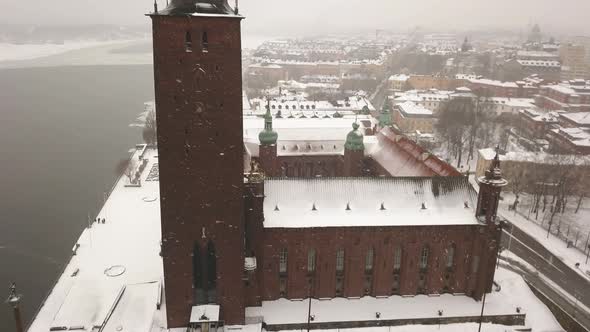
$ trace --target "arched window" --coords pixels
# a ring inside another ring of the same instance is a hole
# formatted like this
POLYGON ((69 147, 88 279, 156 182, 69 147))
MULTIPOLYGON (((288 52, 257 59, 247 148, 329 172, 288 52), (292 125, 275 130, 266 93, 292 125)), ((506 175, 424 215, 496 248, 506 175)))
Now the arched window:
POLYGON ((393 262, 394 271, 398 271, 401 269, 402 253, 402 249, 401 247, 397 247, 394 252, 394 264, 393 262))
POLYGON ((284 274, 282 273, 287 273, 288 253, 286 248, 281 248, 279 254, 279 273, 284 274))
POLYGON ((452 269, 454 264, 454 259, 456 248, 456 246, 453 242, 449 248, 447 254, 447 259, 446 266, 448 269, 452 269))
POLYGON ((202 35, 202 48, 203 52, 208 52, 208 45, 209 47, 208 36, 207 31, 204 31, 202 35))
POLYGON ((192 261, 193 263, 193 288, 198 289, 202 288, 202 272, 200 264, 201 264, 201 260, 198 242, 194 244, 192 261))
POLYGON ((371 273, 373 269, 374 257, 374 250, 373 248, 369 248, 367 251, 365 261, 365 272, 367 273, 371 273))
POLYGON ((341 274, 344 272, 345 262, 345 254, 344 249, 338 249, 337 253, 336 254, 336 270, 337 274, 341 274))
POLYGON ((192 52, 192 39, 190 31, 187 31, 185 35, 185 51, 188 52, 192 52))
POLYGON ((217 274, 216 273, 216 259, 217 261, 215 247, 212 241, 209 241, 207 247, 207 264, 208 274, 207 279, 208 285, 208 289, 214 289, 216 285, 217 274))
POLYGON ((419 264, 420 269, 425 269, 428 267, 428 263, 429 249, 427 246, 424 246, 421 251, 420 259, 419 264))
POLYGON ((307 266, 308 273, 314 273, 316 268, 316 253, 315 249, 310 249, 308 252, 308 268, 307 266))

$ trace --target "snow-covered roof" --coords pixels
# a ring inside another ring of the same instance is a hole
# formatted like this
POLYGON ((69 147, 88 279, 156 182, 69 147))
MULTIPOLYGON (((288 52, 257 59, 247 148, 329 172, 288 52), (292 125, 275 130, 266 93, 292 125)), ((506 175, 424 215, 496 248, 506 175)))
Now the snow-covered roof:
POLYGON ((536 107, 534 98, 518 98, 498 97, 491 97, 486 100, 494 104, 510 106, 510 107, 514 107, 527 108, 533 109, 536 107))
POLYGON ((555 123, 559 122, 558 121, 558 114, 554 112, 542 113, 533 109, 526 109, 518 111, 521 112, 519 113, 529 118, 530 120, 538 122, 555 123))
POLYGON ((560 113, 559 115, 581 126, 589 126, 590 124, 590 112, 574 112, 572 113, 560 113))
POLYGON ((429 117, 433 115, 432 111, 427 109, 422 106, 410 101, 406 101, 406 102, 396 105, 399 109, 400 111, 403 115, 413 117, 411 116, 429 117))
MULTIPOLYGON (((342 154, 344 150, 344 145, 347 135, 352 129, 352 125, 356 120, 363 130, 371 129, 375 121, 370 115, 359 115, 354 117, 348 116, 340 118, 273 118, 273 129, 278 133, 277 150, 277 155, 305 155, 310 154, 323 155, 342 154)), ((259 146, 260 142, 258 136, 264 127, 264 121, 262 118, 253 116, 245 116, 243 121, 244 125, 244 142, 248 150, 252 156, 258 156, 259 146)), ((365 136, 365 145, 369 147, 376 141, 369 136, 365 136)))
POLYGON ((389 77, 389 81, 396 81, 403 82, 407 81, 410 77, 409 75, 401 74, 396 74, 398 75, 393 75, 389 77))
MULTIPOLYGON (((391 175, 397 177, 410 176, 414 177, 419 176, 456 176, 461 174, 455 168, 431 154, 415 142, 402 135, 397 134, 391 129, 387 127, 381 130, 375 137, 377 141, 370 149, 366 149, 365 154, 368 155, 391 175)), ((365 145, 367 138, 370 137, 365 137, 365 145)))
POLYGON ((560 57, 556 54, 543 51, 533 51, 521 50, 517 52, 517 57, 520 58, 528 58, 547 59, 556 59, 560 57))
POLYGON ((481 78, 467 78, 468 81, 473 84, 487 85, 492 86, 508 88, 518 88, 518 85, 514 82, 504 82, 496 80, 487 79, 481 78))
POLYGON ((475 218, 476 193, 465 177, 440 177, 436 178, 353 178, 265 179, 264 227, 269 228, 343 227, 390 226, 475 225, 479 222, 475 218))
POLYGON ((578 127, 574 128, 568 128, 561 127, 550 130, 560 136, 565 138, 569 140, 573 145, 581 147, 590 147, 590 130, 587 128, 582 128, 578 127))
POLYGON ((516 60, 517 62, 523 66, 538 67, 552 67, 557 68, 561 67, 561 63, 558 61, 538 60, 516 60))
POLYGON ((453 92, 452 91, 432 90, 421 91, 417 90, 410 90, 400 93, 396 93, 394 99, 396 103, 408 101, 417 102, 442 101, 449 100, 450 96, 453 92))

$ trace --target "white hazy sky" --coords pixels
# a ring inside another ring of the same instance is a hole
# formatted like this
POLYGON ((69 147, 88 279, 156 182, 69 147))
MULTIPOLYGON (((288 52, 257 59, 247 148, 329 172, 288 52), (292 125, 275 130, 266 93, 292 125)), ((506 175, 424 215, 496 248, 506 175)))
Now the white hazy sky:
MULTIPOLYGON (((244 24, 245 31, 253 33, 270 35, 297 33, 301 34, 354 31, 360 29, 390 29, 400 31, 406 31, 418 25, 437 29, 456 30, 502 27, 513 29, 524 29, 530 22, 539 22, 543 31, 553 34, 590 34, 590 0, 584 0, 321 0, 240 0, 241 11, 247 18, 244 24)), ((148 19, 141 15, 153 8, 153 0, 0 0, 0 23, 78 24, 93 23, 118 24, 135 24, 148 23, 148 19)), ((166 0, 158 0, 162 7, 166 0)), ((229 0, 232 5, 235 0, 229 0)))

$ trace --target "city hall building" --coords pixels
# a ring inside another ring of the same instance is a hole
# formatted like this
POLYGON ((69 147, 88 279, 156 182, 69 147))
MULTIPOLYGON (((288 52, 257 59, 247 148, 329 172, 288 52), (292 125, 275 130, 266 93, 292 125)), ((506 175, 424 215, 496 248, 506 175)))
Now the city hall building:
POLYGON ((246 307, 260 306, 263 300, 314 298, 321 299, 452 293, 480 299, 492 286, 501 230, 496 214, 501 189, 506 183, 501 174, 499 160, 495 160, 480 181, 479 196, 464 177, 447 165, 383 128, 375 139, 379 148, 367 152, 364 134, 355 122, 341 148, 321 143, 296 145, 299 152, 281 142, 280 133, 274 130, 272 116, 267 112, 256 149, 248 148, 242 116, 241 15, 224 0, 172 0, 167 8, 150 14, 153 24, 154 67, 158 133, 158 154, 162 229, 161 250, 164 267, 164 297, 169 328, 184 327, 206 316, 200 310, 209 304, 220 308, 218 320, 227 325, 244 324, 246 307), (408 153, 407 162, 396 163, 395 154, 408 153))

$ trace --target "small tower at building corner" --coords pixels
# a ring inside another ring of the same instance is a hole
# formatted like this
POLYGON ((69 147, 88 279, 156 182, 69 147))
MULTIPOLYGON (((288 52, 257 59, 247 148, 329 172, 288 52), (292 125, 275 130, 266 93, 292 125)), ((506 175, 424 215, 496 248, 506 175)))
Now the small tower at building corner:
POLYGON ((360 125, 355 121, 352 126, 353 130, 348 133, 346 139, 344 153, 344 175, 351 177, 357 177, 362 175, 362 161, 364 157, 364 135, 360 129, 360 125))
POLYGON ((13 283, 10 288, 10 292, 6 302, 13 310, 14 317, 16 329, 16 332, 24 332, 20 308, 21 295, 17 294, 16 285, 13 283))
POLYGON ((485 221, 486 224, 495 221, 502 188, 508 184, 507 180, 503 178, 500 166, 499 148, 496 148, 496 154, 484 176, 479 177, 477 180, 480 186, 479 191, 476 215, 481 221, 485 221))
POLYGON ((266 112, 264 118, 264 129, 259 134, 259 139, 260 143, 259 148, 259 157, 260 163, 265 174, 269 176, 278 176, 277 157, 277 142, 278 136, 277 132, 273 130, 273 119, 270 108, 270 101, 269 99, 266 108, 266 112))

